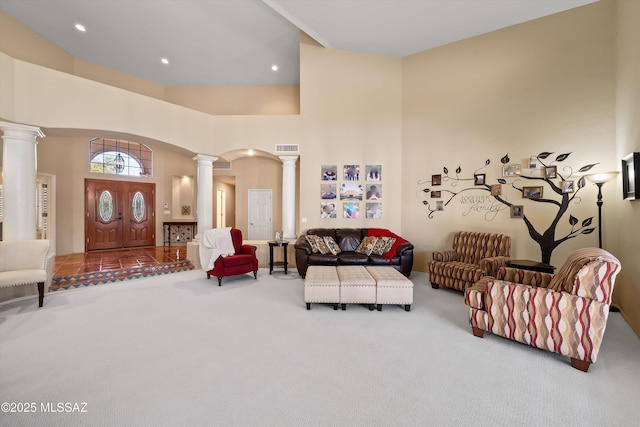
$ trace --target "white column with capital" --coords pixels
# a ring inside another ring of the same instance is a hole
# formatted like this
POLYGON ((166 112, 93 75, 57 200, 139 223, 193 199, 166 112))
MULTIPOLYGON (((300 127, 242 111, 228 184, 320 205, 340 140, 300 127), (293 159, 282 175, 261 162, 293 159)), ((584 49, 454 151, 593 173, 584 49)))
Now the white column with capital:
POLYGON ((3 196, 3 241, 37 239, 36 185, 37 171, 37 142, 36 138, 45 136, 38 127, 5 122, 0 122, 0 130, 2 131, 3 149, 2 174, 3 196))
POLYGON ((196 202, 197 208, 197 233, 193 242, 187 243, 187 259, 197 268, 201 267, 199 256, 199 245, 203 232, 209 229, 213 228, 213 208, 214 204, 213 191, 213 163, 219 158, 214 156, 199 154, 192 158, 197 162, 197 198, 196 202))
POLYGON ((192 159, 197 161, 197 225, 198 231, 195 238, 198 242, 202 234, 205 230, 213 228, 213 208, 214 204, 213 193, 213 164, 219 157, 198 154, 192 159))
POLYGON ((286 239, 295 239, 295 212, 296 190, 296 163, 299 156, 279 156, 279 157, 283 163, 283 172, 282 211, 282 217, 283 237, 286 239))

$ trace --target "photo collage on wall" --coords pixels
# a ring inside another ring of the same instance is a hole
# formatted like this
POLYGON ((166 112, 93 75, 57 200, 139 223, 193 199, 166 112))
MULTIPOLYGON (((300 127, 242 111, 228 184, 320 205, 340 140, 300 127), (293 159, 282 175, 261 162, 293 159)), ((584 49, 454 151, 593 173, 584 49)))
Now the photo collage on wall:
POLYGON ((377 219, 382 218, 382 165, 368 165, 362 170, 360 165, 354 164, 343 165, 340 171, 337 165, 321 165, 321 195, 320 218, 338 218, 338 214, 347 219, 356 219, 361 217, 361 205, 364 205, 366 218, 377 219), (341 207, 342 214, 338 213, 341 207))

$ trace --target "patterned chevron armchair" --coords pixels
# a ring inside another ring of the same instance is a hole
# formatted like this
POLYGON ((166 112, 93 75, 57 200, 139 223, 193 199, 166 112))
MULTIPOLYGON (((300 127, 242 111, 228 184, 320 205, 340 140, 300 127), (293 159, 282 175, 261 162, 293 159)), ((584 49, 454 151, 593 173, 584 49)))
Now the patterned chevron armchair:
POLYGON ((570 357, 572 366, 585 372, 596 360, 606 326, 615 279, 621 268, 620 263, 613 255, 599 248, 583 248, 571 254, 561 269, 554 275, 503 267, 499 270, 497 278, 487 276, 466 290, 464 300, 469 309, 473 335, 482 338, 485 331, 539 348, 570 357))
POLYGON ((461 231, 454 233, 452 249, 433 252, 433 259, 429 264, 429 279, 432 287, 436 289, 443 286, 461 291, 472 285, 485 275, 495 276, 498 270, 509 260, 511 240, 509 236, 502 234, 461 231))

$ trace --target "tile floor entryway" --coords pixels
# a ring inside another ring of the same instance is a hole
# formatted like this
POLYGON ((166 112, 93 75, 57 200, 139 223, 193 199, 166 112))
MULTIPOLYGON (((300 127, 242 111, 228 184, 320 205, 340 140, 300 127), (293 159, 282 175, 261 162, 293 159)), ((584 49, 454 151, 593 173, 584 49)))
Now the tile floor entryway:
POLYGON ((150 247, 130 248, 118 250, 105 250, 56 256, 53 279, 49 291, 53 291, 91 286, 174 272, 192 270, 193 266, 186 258, 186 246, 171 247, 161 246, 159 247, 150 247))

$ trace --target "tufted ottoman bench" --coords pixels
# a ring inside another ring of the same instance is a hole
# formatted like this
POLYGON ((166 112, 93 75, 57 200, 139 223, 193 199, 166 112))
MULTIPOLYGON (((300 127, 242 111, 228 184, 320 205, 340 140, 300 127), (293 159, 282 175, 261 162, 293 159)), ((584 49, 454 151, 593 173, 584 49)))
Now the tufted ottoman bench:
POLYGON ((340 303, 344 311, 347 303, 369 304, 369 310, 373 310, 376 299, 376 281, 368 272, 365 266, 340 266, 336 267, 340 283, 340 303))
POLYGON ((304 297, 308 311, 311 307, 311 303, 334 303, 334 310, 337 310, 337 305, 340 301, 340 281, 335 266, 309 266, 306 275, 304 285, 304 297))
POLYGON ((382 304, 393 304, 404 305, 405 311, 409 311, 413 300, 413 282, 406 277, 394 268, 387 266, 366 266, 368 272, 375 281, 377 285, 377 291, 376 302, 378 311, 382 311, 382 304))

